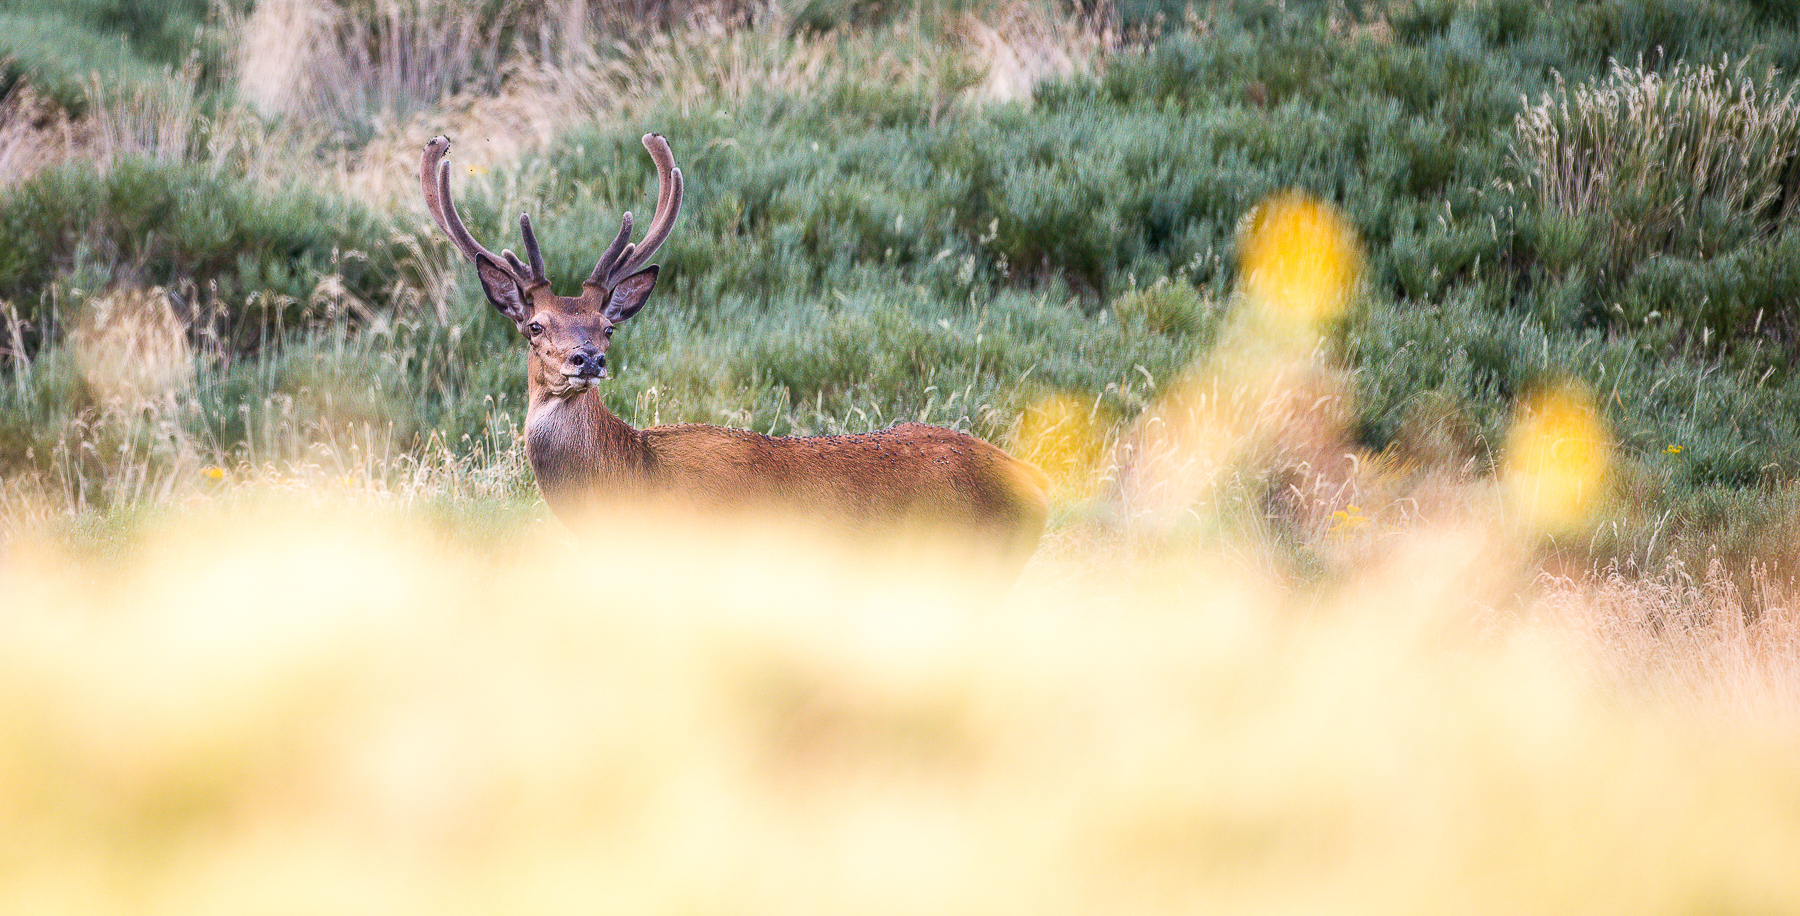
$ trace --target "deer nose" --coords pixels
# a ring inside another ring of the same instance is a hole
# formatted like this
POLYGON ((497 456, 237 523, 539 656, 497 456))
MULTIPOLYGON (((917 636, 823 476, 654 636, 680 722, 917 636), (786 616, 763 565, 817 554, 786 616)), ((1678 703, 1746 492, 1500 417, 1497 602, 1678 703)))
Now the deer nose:
POLYGON ((597 377, 603 374, 605 367, 605 355, 590 345, 581 348, 573 352, 569 357, 569 362, 579 377, 597 377))

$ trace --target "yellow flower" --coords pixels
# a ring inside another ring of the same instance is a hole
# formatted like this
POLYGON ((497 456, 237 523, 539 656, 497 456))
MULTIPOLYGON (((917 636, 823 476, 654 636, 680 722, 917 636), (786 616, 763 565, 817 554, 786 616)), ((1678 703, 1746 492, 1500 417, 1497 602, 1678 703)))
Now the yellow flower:
POLYGON ((219 467, 210 465, 201 469, 201 474, 205 477, 211 480, 222 480, 224 476, 224 470, 219 467))
POLYGON ((472 176, 479 176, 488 174, 490 170, 487 166, 471 165, 468 168, 468 174, 472 176))
POLYGON ((1315 334, 1340 315, 1350 301, 1362 267, 1362 257, 1356 233, 1333 205, 1300 191, 1288 191, 1273 196, 1249 211, 1238 233, 1238 253, 1241 274, 1240 287, 1251 307, 1261 316, 1290 329, 1315 334))
POLYGON ((1666 447, 1665 453, 1671 455, 1678 455, 1683 451, 1683 446, 1677 444, 1673 444, 1666 447))
POLYGON ((1078 501, 1090 498, 1098 483, 1107 443, 1106 429, 1089 404, 1070 395, 1053 395, 1034 404, 1021 418, 1014 439, 1020 457, 1036 465, 1051 479, 1053 492, 1057 499, 1078 501))
POLYGON ((1362 513, 1360 508, 1352 504, 1346 506, 1345 510, 1338 510, 1332 514, 1332 526, 1327 533, 1333 540, 1342 540, 1347 539, 1367 524, 1368 520, 1362 513))
POLYGON ((1611 456, 1611 438, 1587 391, 1571 383, 1547 387, 1524 401, 1518 409, 1507 439, 1502 486, 1510 507, 1529 530, 1542 534, 1565 532, 1583 523, 1601 495, 1611 456))

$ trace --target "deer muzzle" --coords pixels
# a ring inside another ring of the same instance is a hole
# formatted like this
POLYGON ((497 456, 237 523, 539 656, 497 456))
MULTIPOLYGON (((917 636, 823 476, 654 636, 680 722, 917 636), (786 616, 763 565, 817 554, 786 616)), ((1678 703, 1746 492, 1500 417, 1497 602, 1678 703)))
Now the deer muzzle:
POLYGON ((564 374, 572 380, 602 378, 607 378, 605 354, 591 346, 584 346, 571 353, 567 358, 568 370, 564 374))

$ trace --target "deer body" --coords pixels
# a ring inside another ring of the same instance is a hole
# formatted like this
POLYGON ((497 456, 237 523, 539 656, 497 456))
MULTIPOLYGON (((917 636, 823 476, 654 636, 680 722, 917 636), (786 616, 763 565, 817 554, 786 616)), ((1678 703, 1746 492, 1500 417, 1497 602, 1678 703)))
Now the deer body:
POLYGON ((425 147, 421 178, 431 215, 475 266, 490 302, 516 325, 529 341, 526 448, 541 491, 552 510, 573 528, 598 503, 608 500, 677 501, 710 511, 786 511, 846 531, 861 532, 901 522, 929 522, 973 534, 1016 560, 1029 555, 1047 518, 1046 479, 1036 468, 973 436, 915 422, 857 436, 775 437, 727 427, 685 424, 636 429, 605 408, 596 385, 607 377, 606 354, 615 327, 639 311, 656 283, 658 268, 645 263, 668 234, 680 203, 683 181, 665 141, 654 133, 643 140, 658 168, 660 201, 643 242, 629 245, 631 214, 576 298, 551 293, 528 216, 520 216, 527 260, 505 250, 498 257, 472 240, 449 198, 447 139, 438 137, 425 147))
POLYGON ((728 427, 688 424, 635 429, 607 411, 595 394, 544 405, 527 415, 526 448, 545 499, 560 518, 573 519, 591 507, 597 498, 654 499, 670 494, 707 510, 802 510, 820 521, 855 530, 902 520, 974 522, 999 534, 1030 528, 1033 539, 1043 523, 1042 487, 1030 469, 981 439, 915 422, 856 436, 776 437, 728 427))

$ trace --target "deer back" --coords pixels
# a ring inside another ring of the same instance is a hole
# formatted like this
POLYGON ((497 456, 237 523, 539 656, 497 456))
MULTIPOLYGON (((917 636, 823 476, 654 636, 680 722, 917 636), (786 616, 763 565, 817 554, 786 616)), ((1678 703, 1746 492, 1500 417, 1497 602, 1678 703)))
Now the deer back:
POLYGON ((1045 514, 1042 473, 978 438, 915 422, 880 431, 855 435, 804 437, 773 437, 726 427, 683 425, 648 428, 640 433, 657 485, 673 492, 699 494, 712 503, 796 507, 855 525, 905 520, 969 521, 1000 526, 1017 525, 1045 514))

